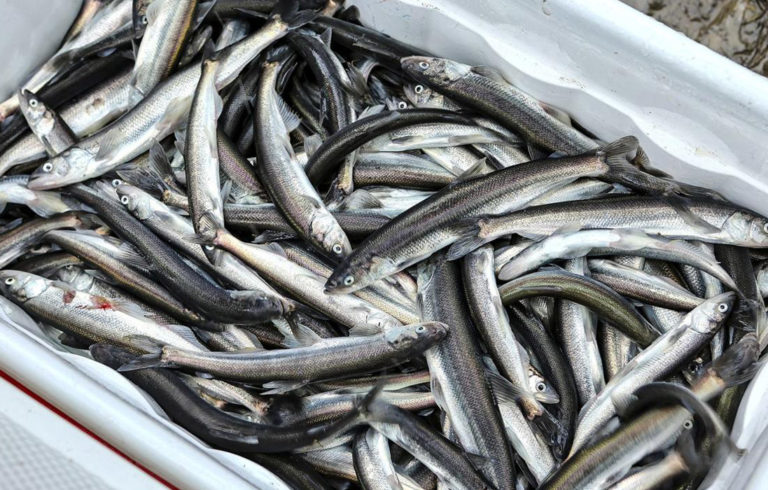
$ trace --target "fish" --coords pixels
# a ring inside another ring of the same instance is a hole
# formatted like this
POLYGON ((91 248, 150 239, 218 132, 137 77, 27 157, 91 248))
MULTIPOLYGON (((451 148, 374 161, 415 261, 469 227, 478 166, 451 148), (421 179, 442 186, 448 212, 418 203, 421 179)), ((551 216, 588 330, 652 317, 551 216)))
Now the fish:
POLYGON ((457 264, 446 261, 444 256, 438 254, 420 266, 418 280, 419 302, 423 320, 444 322, 450 329, 447 338, 425 354, 431 378, 430 385, 438 406, 448 415, 452 429, 464 450, 488 459, 488 464, 482 468, 482 473, 489 482, 497 488, 511 488, 514 478, 510 452, 503 434, 501 418, 488 385, 484 368, 479 358, 478 344, 471 327, 471 320, 462 289, 460 270, 457 264))
POLYGON ((131 97, 137 102, 143 98, 162 80, 170 75, 181 54, 186 40, 192 28, 197 0, 184 0, 180 2, 172 2, 168 0, 152 0, 143 17, 146 21, 143 36, 138 49, 130 83, 131 97))
POLYGON ((162 325, 147 317, 127 304, 113 302, 107 298, 82 292, 45 278, 24 272, 5 269, 0 272, 1 287, 4 295, 46 322, 60 329, 81 335, 95 342, 111 342, 141 352, 147 349, 145 338, 153 342, 181 347, 192 351, 201 350, 201 346, 190 329, 180 325, 162 325))
MULTIPOLYGON (((556 338, 560 340, 563 350, 572 368, 580 403, 583 406, 601 390, 605 384, 602 360, 599 354, 596 338, 596 320, 589 309, 582 304, 564 299, 558 299, 555 304, 555 315, 558 320, 555 324, 554 331, 556 338)), ((565 261, 565 270, 578 275, 595 277, 592 267, 588 265, 585 258, 576 258, 565 261)))
POLYGON ((436 474, 439 481, 449 483, 453 488, 472 489, 492 488, 488 482, 477 472, 465 453, 432 429, 415 417, 396 407, 375 400, 365 408, 364 418, 371 427, 410 453, 429 469, 436 474))
POLYGON ((697 240, 705 242, 737 245, 752 248, 762 248, 768 245, 768 220, 758 214, 720 201, 701 199, 683 203, 663 197, 641 197, 627 196, 621 197, 561 203, 532 207, 511 214, 479 218, 467 224, 465 234, 455 247, 463 252, 468 251, 502 236, 518 233, 527 238, 540 240, 549 236, 565 226, 578 221, 582 229, 642 229, 647 235, 659 235, 665 238, 697 240))
MULTIPOLYGON (((201 65, 194 64, 177 72, 162 82, 146 97, 123 116, 105 128, 93 134, 41 166, 31 175, 30 188, 42 190, 73 184, 99 176, 149 149, 153 142, 160 140, 178 128, 185 118, 190 107, 195 86, 200 79, 201 65)), ((287 34, 289 30, 310 20, 306 13, 286 12, 279 10, 265 25, 242 41, 226 48, 217 55, 220 65, 216 73, 216 88, 220 89, 231 83, 244 67, 257 56, 268 45, 287 34)))
POLYGON ((400 59, 401 66, 405 72, 424 84, 457 101, 479 110, 495 119, 513 132, 518 132, 531 142, 550 151, 562 151, 570 155, 577 155, 598 148, 597 143, 576 130, 548 114, 536 100, 493 74, 489 78, 478 69, 452 60, 423 56, 411 56, 400 59))
POLYGON ((199 356, 197 352, 165 346, 159 355, 151 355, 120 367, 121 372, 150 367, 185 367, 207 372, 227 379, 253 382, 258 381, 277 380, 313 381, 343 373, 362 372, 409 359, 442 340, 447 333, 447 326, 436 322, 426 322, 391 329, 378 335, 335 338, 321 340, 308 347, 297 347, 293 349, 251 352, 211 352, 199 356))
MULTIPOLYGON (((291 488, 526 489, 705 487, 718 476, 724 460, 744 453, 728 436, 768 339, 765 306, 768 218, 709 189, 674 179, 640 143, 643 135, 605 133, 583 117, 593 100, 572 114, 532 95, 497 68, 443 58, 370 27, 363 9, 333 0, 86 0, 59 47, 0 103, 0 319, 59 351, 103 364, 150 398, 171 422, 220 453, 234 453, 258 464, 291 488)), ((413 19, 404 19, 402 32, 415 27, 413 19)))
POLYGON ((571 454, 585 444, 586 440, 600 427, 607 422, 614 413, 627 403, 627 396, 640 386, 666 374, 706 344, 731 311, 735 298, 735 293, 729 292, 707 300, 686 316, 677 327, 667 332, 637 356, 609 381, 597 397, 584 407, 580 417, 571 454))
POLYGON ((501 373, 520 391, 519 403, 529 420, 543 414, 543 408, 540 404, 541 398, 540 392, 531 390, 528 384, 528 372, 530 365, 528 354, 515 337, 499 294, 493 271, 493 252, 491 247, 483 247, 464 258, 462 274, 464 279, 464 287, 470 312, 477 328, 501 373))
POLYGON ((150 263, 159 282, 175 292, 176 297, 188 303, 191 308, 215 317, 218 322, 227 321, 246 323, 262 322, 282 315, 284 305, 276 298, 264 294, 258 291, 228 291, 210 282, 184 262, 172 248, 123 208, 121 202, 110 198, 82 184, 69 188, 76 197, 98 211, 101 217, 112 229, 135 245, 144 258, 150 263))
POLYGON ((499 293, 504 304, 528 297, 543 295, 566 299, 582 304, 596 312, 604 319, 610 322, 643 347, 650 345, 658 336, 656 329, 642 317, 630 302, 608 287, 588 277, 561 270, 534 272, 499 286, 499 293))
MULTIPOLYGON (((463 181, 443 189, 424 201, 401 214, 368 238, 335 269, 326 286, 329 292, 337 293, 354 291, 422 260, 436 251, 450 245, 461 237, 461 223, 474 217, 522 208, 532 199, 547 191, 569 183, 580 177, 601 175, 609 170, 611 160, 624 154, 635 143, 630 139, 616 142, 597 154, 529 162, 496 171, 476 178, 463 181)), ((449 259, 459 258, 465 253, 451 253, 449 259)))
POLYGON ((306 239, 321 251, 338 260, 351 252, 351 245, 348 238, 309 181, 304 171, 298 164, 287 136, 291 128, 291 113, 277 96, 274 86, 281 64, 273 60, 265 65, 259 83, 259 104, 256 111, 256 132, 258 136, 257 148, 259 157, 258 173, 268 192, 283 215, 300 236, 306 239))
POLYGON ((35 136, 42 142, 48 155, 55 156, 76 143, 77 138, 72 130, 57 112, 47 106, 43 100, 27 90, 22 90, 18 96, 20 103, 21 112, 35 136))
POLYGON ((75 228, 83 228, 87 226, 88 219, 87 215, 75 212, 69 212, 47 219, 39 218, 22 223, 10 230, 0 234, 0 267, 4 267, 21 256, 31 247, 37 244, 47 232, 58 229, 75 228))
POLYGON ((184 155, 187 190, 189 196, 190 212, 195 233, 203 240, 210 241, 215 235, 217 229, 224 228, 223 201, 220 190, 218 151, 217 145, 216 122, 222 106, 221 99, 215 88, 215 79, 219 64, 218 60, 206 59, 202 62, 200 78, 195 91, 188 119, 185 141, 184 155))

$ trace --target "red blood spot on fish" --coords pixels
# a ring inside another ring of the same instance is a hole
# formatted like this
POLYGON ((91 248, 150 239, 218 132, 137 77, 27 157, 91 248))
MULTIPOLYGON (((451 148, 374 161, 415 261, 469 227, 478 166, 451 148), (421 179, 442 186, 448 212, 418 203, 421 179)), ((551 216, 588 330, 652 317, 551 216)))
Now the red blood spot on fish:
POLYGON ((113 305, 111 303, 107 298, 103 297, 95 296, 92 301, 94 309, 103 309, 101 310, 113 309, 113 305))
POLYGON ((64 304, 70 304, 74 299, 76 294, 74 291, 68 290, 64 292, 63 299, 64 304))

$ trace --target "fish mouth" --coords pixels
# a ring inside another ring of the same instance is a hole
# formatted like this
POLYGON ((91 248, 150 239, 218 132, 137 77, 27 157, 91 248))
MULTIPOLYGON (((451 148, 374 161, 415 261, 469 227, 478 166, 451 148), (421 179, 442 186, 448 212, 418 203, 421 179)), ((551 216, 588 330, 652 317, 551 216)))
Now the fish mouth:
POLYGON ((31 174, 27 186, 31 190, 46 190, 59 187, 64 185, 58 177, 49 172, 46 172, 40 167, 31 174))

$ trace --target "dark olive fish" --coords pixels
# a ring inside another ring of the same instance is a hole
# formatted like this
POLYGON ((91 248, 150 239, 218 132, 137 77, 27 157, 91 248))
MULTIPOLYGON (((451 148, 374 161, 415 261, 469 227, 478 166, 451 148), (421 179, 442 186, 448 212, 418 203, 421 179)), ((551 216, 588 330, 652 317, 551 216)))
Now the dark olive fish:
POLYGON ((502 285, 499 290, 502 300, 505 304, 521 299, 533 296, 551 296, 567 299, 582 304, 595 311, 603 318, 644 347, 648 346, 660 335, 640 314, 630 302, 608 287, 590 278, 565 271, 546 271, 526 275, 502 285))
POLYGON ((176 293, 178 298, 196 310, 216 319, 217 322, 256 323, 279 317, 283 312, 282 303, 257 292, 238 292, 226 290, 210 282, 186 264, 174 250, 127 211, 120 203, 104 197, 92 189, 80 184, 68 189, 76 197, 98 211, 100 216, 113 230, 135 245, 146 259, 153 265, 157 280, 176 293))
MULTIPOLYGON (((261 204, 257 205, 243 204, 225 204, 224 209, 225 222, 227 226, 249 229, 255 231, 271 230, 281 232, 293 233, 293 229, 273 204, 261 204)), ((376 210, 352 210, 348 211, 333 211, 332 214, 349 238, 353 240, 362 240, 383 226, 390 221, 390 217, 376 210)))
MULTIPOLYGON (((522 208, 531 200, 552 189, 560 187, 581 177, 605 175, 617 158, 621 159, 628 148, 636 147, 636 139, 629 137, 611 143, 599 151, 580 156, 532 161, 499 170, 446 187, 398 216, 367 239, 337 267, 327 284, 327 290, 338 293, 353 291, 416 263, 459 239, 467 222, 486 214, 497 214, 522 208)), ((456 259, 470 250, 448 256, 456 259)))
POLYGON ((455 112, 437 109, 406 109, 402 110, 385 111, 360 119, 348 125, 342 130, 330 136, 311 156, 305 167, 305 171, 311 182, 317 185, 329 179, 346 155, 378 136, 396 129, 417 124, 436 122, 442 122, 474 125, 472 120, 455 112))
MULTIPOLYGON (((354 411, 332 421, 309 424, 299 424, 291 426, 272 426, 253 423, 225 413, 215 408, 205 401, 174 372, 166 369, 148 369, 124 373, 127 378, 149 394, 172 420, 207 443, 220 448, 238 452, 281 453, 294 450, 334 436, 355 425, 359 419, 359 414, 354 411)), ((134 358, 124 350, 104 344, 97 344, 90 348, 91 354, 96 360, 115 369, 134 358)))
POLYGON ((449 325, 450 330, 446 339, 425 354, 431 377, 431 387, 439 407, 448 414, 453 428, 463 448, 467 451, 490 459, 489 464, 483 468, 483 475, 497 488, 514 488, 514 469, 508 443, 505 438, 501 417, 490 390, 481 359, 477 340, 462 288, 461 275, 458 265, 447 261, 442 254, 438 254, 420 266, 418 282, 419 286, 419 302, 422 308, 422 319, 442 322, 449 325))

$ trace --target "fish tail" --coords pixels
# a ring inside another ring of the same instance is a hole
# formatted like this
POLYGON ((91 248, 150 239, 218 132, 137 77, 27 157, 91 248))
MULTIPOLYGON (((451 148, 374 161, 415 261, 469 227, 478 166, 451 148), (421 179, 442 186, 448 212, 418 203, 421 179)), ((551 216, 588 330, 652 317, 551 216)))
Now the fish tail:
POLYGON ((153 353, 140 356, 123 364, 117 369, 119 372, 123 372, 154 368, 169 368, 176 367, 174 363, 169 361, 163 360, 163 355, 161 351, 160 353, 153 353))
POLYGON ((451 245, 447 253, 447 260, 451 261, 459 259, 483 245, 489 241, 482 233, 482 223, 474 220, 460 226, 459 233, 461 237, 451 245))
POLYGON ((611 169, 611 171, 624 172, 631 170, 637 172, 638 170, 629 163, 638 150, 639 143, 636 137, 632 136, 628 136, 616 140, 607 144, 599 149, 597 154, 611 169))
POLYGON ((380 396, 385 386, 385 382, 380 382, 375 385, 360 401, 356 403, 354 410, 362 420, 368 420, 372 415, 372 411, 377 403, 383 403, 380 398, 380 396))
POLYGON ((287 24, 291 30, 299 28, 312 21, 318 15, 317 12, 310 10, 299 10, 299 4, 298 0, 279 0, 276 4, 270 15, 273 18, 277 17, 287 24))

